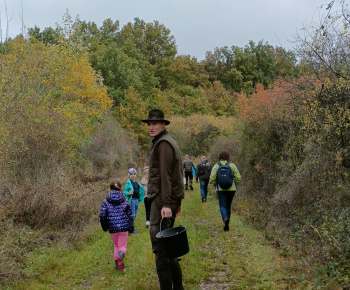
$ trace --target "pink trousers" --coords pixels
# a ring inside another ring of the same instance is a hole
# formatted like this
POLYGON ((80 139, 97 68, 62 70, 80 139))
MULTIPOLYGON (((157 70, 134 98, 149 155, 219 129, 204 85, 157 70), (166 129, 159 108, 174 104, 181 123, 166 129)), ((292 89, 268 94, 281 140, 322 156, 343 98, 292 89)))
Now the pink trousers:
POLYGON ((114 248, 114 259, 117 260, 118 254, 121 250, 124 254, 125 256, 127 249, 127 244, 128 232, 119 232, 117 233, 112 233, 111 236, 113 242, 114 248))

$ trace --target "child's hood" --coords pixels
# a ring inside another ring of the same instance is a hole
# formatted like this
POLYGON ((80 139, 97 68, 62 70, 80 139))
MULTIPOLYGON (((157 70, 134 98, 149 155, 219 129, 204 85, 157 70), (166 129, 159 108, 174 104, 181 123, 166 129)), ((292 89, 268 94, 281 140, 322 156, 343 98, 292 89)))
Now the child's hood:
POLYGON ((118 190, 114 190, 110 192, 106 199, 109 203, 117 205, 120 204, 126 200, 125 196, 122 191, 118 190))

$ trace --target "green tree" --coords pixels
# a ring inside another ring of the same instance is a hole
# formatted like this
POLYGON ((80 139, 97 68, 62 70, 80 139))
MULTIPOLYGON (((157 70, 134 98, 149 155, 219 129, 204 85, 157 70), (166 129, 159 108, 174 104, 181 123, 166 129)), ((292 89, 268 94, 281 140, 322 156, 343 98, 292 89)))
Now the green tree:
POLYGON ((124 46, 127 42, 131 41, 140 52, 140 56, 152 66, 154 77, 158 78, 162 89, 166 89, 169 81, 169 68, 174 59, 177 52, 174 36, 170 35, 170 30, 156 20, 152 23, 147 23, 139 18, 135 18, 133 23, 130 22, 123 27, 118 37, 118 42, 120 46, 124 46))
POLYGON ((30 28, 28 29, 28 33, 30 37, 30 39, 35 39, 43 42, 49 44, 59 44, 60 36, 61 33, 59 29, 58 28, 54 29, 50 27, 48 28, 46 28, 41 32, 39 27, 35 26, 34 28, 30 28))
POLYGON ((211 82, 218 80, 222 82, 225 88, 231 91, 249 94, 253 92, 256 84, 261 83, 266 88, 273 84, 274 80, 280 77, 287 78, 297 76, 296 65, 296 59, 294 54, 280 47, 275 47, 261 41, 256 44, 251 40, 243 49, 236 46, 219 48, 217 48, 213 52, 207 52, 204 62, 205 68, 209 74, 211 82))
POLYGON ((91 57, 91 62, 93 67, 103 75, 103 83, 108 87, 108 95, 113 98, 115 106, 118 106, 124 102, 125 94, 123 92, 132 86, 138 91, 142 91, 143 84, 142 83, 142 70, 138 63, 137 59, 132 58, 125 54, 122 49, 118 47, 116 43, 112 43, 108 45, 100 45, 96 51, 91 57))
POLYGON ((199 63, 196 58, 188 56, 177 56, 170 66, 169 75, 170 79, 169 83, 169 87, 172 88, 178 86, 188 85, 192 86, 196 88, 200 87, 204 88, 206 87, 210 87, 209 76, 204 67, 204 63, 199 63))

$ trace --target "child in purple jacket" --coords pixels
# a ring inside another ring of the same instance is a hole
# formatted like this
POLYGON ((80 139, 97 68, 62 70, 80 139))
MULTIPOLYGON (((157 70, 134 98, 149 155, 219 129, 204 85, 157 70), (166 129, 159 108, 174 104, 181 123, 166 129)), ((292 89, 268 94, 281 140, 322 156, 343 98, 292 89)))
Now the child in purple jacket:
POLYGON ((113 242, 114 248, 114 256, 116 268, 117 270, 122 271, 124 270, 124 265, 123 260, 125 256, 127 249, 127 240, 128 236, 134 232, 134 220, 132 215, 130 203, 126 199, 124 194, 122 190, 122 185, 120 179, 112 179, 110 185, 111 191, 107 197, 102 203, 99 216, 101 225, 104 231, 109 231, 113 242))

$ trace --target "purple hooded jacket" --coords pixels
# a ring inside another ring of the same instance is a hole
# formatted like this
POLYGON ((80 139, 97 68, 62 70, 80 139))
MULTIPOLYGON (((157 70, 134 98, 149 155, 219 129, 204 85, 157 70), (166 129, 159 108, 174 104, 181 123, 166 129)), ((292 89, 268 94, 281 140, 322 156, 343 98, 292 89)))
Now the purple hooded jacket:
POLYGON ((134 229, 134 223, 130 203, 127 201, 123 192, 119 190, 112 190, 107 197, 102 203, 100 211, 100 222, 103 230, 105 231, 109 230, 109 233, 126 232, 133 233, 134 229))

